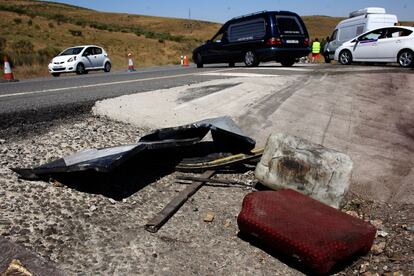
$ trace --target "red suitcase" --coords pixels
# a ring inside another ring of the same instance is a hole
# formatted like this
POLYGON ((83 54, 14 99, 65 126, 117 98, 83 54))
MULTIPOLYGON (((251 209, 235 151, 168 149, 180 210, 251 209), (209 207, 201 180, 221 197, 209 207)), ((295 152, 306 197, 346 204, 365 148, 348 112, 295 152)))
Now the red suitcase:
POLYGON ((293 190, 287 190, 255 192, 247 195, 244 199, 241 212, 238 217, 238 225, 241 234, 251 236, 265 244, 266 248, 270 249, 279 255, 300 260, 301 265, 315 273, 320 274, 328 273, 335 264, 342 262, 356 255, 368 253, 373 243, 376 231, 375 227, 364 221, 344 213, 293 190))

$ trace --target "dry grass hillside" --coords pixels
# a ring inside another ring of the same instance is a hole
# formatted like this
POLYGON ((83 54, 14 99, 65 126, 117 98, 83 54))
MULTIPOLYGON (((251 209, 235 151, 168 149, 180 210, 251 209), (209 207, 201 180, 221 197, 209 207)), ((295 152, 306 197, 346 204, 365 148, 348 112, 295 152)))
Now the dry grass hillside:
MULTIPOLYGON (((0 0, 0 55, 6 54, 11 57, 15 67, 14 72, 19 79, 48 75, 47 64, 55 54, 67 47, 83 44, 94 44, 102 46, 107 50, 113 62, 114 70, 126 68, 126 57, 128 52, 133 52, 135 67, 156 65, 173 64, 179 63, 179 56, 183 54, 190 55, 193 48, 214 35, 222 24, 202 21, 116 13, 106 13, 64 4, 49 2, 26 0, 0 0)), ((304 20, 309 30, 311 38, 323 38, 330 34, 335 26, 342 18, 323 16, 303 16, 304 20)))
POLYGON ((95 44, 103 46, 108 52, 113 62, 114 69, 126 68, 127 64, 126 57, 128 52, 133 53, 135 66, 144 66, 170 64, 178 63, 180 54, 190 55, 193 48, 209 38, 216 32, 221 24, 199 21, 114 13, 105 13, 63 4, 34 1, 0 0, 0 54, 5 53, 11 56, 15 66, 14 74, 21 78, 47 75, 47 64, 52 56, 67 47, 83 44, 95 44))

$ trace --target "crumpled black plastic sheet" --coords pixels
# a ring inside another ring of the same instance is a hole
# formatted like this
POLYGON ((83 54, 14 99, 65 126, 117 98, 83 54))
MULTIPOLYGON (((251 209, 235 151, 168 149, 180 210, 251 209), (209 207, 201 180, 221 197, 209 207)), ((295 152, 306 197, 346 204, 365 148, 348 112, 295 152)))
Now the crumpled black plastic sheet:
POLYGON ((229 116, 208 119, 186 125, 156 130, 140 138, 137 144, 127 145, 96 149, 88 149, 34 168, 13 168, 12 170, 19 174, 21 178, 29 180, 35 180, 42 179, 42 176, 60 173, 78 172, 90 170, 98 172, 108 173, 131 159, 131 158, 148 151, 155 150, 159 151, 194 145, 202 141, 210 131, 214 143, 218 148, 222 148, 229 152, 241 153, 246 152, 250 152, 255 146, 255 141, 243 134, 241 130, 229 116))

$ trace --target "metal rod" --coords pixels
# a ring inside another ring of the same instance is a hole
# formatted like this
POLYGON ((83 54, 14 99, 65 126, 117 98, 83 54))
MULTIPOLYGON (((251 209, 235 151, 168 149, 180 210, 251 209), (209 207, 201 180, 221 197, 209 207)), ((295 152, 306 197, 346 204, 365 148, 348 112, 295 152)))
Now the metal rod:
POLYGON ((196 181, 200 181, 208 183, 217 183, 222 184, 237 185, 251 187, 253 186, 243 182, 229 180, 225 179, 213 179, 205 178, 190 176, 185 176, 181 175, 176 177, 178 178, 176 179, 181 180, 196 181))

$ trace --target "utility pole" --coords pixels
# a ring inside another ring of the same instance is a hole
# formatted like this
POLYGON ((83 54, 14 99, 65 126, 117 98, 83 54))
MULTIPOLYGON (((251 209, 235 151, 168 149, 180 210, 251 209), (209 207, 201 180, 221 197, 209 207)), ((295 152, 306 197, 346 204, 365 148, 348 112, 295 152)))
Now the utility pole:
POLYGON ((189 8, 189 19, 191 19, 191 8, 189 8))

